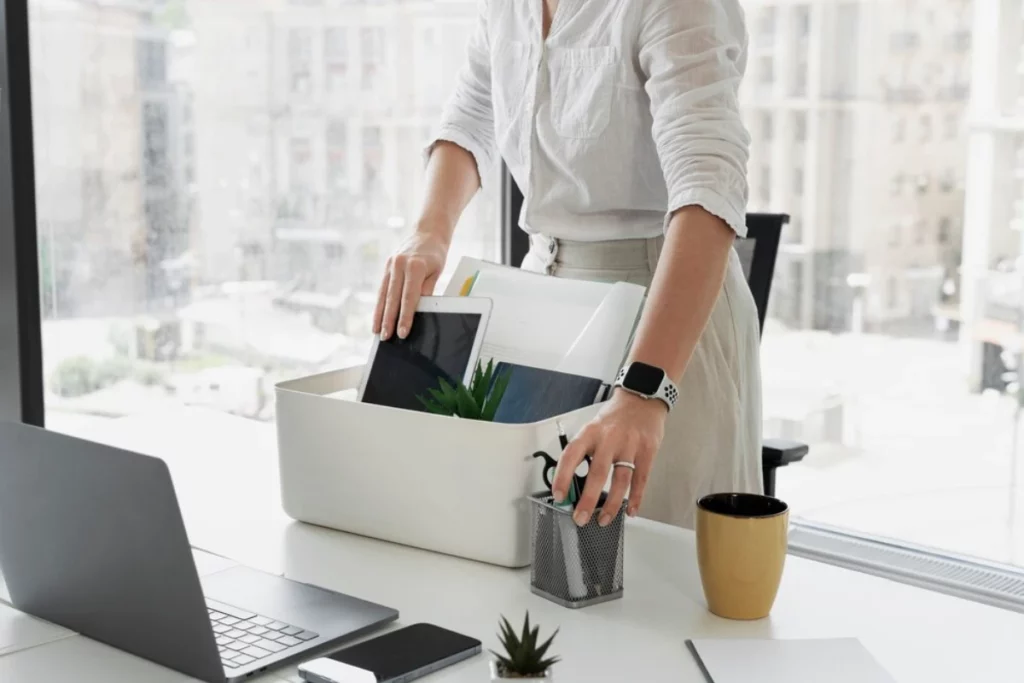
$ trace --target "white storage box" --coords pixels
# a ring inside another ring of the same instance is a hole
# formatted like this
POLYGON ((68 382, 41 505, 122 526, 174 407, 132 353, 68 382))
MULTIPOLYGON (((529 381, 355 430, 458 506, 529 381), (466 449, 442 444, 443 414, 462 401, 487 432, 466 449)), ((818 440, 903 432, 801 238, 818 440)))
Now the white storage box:
POLYGON ((293 519, 394 542, 508 567, 522 567, 530 564, 530 511, 527 496, 542 489, 542 460, 532 455, 542 449, 557 459, 559 452, 557 418, 571 436, 597 413, 596 405, 541 422, 529 424, 495 424, 365 404, 331 396, 359 386, 363 365, 284 382, 277 386, 277 426, 283 507, 293 519))

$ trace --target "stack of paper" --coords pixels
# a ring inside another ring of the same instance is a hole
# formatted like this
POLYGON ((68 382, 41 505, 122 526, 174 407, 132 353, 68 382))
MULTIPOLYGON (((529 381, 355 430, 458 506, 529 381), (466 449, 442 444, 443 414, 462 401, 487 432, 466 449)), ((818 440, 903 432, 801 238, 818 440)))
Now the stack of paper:
POLYGON ((613 381, 624 359, 642 308, 646 291, 644 287, 628 283, 599 283, 549 277, 475 259, 463 258, 457 267, 445 292, 446 296, 467 295, 492 299, 492 312, 481 353, 481 358, 598 379, 607 384, 613 381))
POLYGON ((894 679, 885 671, 856 638, 837 639, 775 640, 738 639, 734 640, 692 640, 687 643, 709 683, 848 683, 895 683, 894 679))

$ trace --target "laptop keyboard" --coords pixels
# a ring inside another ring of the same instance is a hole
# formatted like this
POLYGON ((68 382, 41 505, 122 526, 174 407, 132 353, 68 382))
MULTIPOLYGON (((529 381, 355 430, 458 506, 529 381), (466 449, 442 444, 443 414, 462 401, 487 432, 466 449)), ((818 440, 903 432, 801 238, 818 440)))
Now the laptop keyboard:
POLYGON ((255 664, 262 660, 317 638, 319 634, 282 622, 222 604, 207 601, 208 611, 222 661, 226 669, 237 669, 255 664))

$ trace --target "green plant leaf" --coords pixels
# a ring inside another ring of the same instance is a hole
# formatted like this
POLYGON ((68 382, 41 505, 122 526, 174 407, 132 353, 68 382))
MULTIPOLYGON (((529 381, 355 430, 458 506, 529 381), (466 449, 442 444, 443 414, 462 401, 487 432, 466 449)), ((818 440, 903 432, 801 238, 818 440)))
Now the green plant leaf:
POLYGON ((452 412, 444 406, 421 396, 416 397, 425 408, 431 413, 440 415, 451 416, 452 412))
POLYGON ((485 402, 482 407, 482 419, 491 422, 494 418, 506 391, 511 377, 511 371, 507 370, 498 375, 494 382, 485 402))
POLYGON ((458 415, 463 418, 477 420, 481 419, 481 413, 479 405, 475 402, 472 395, 466 387, 460 383, 456 390, 456 398, 458 411, 458 415))
POLYGON ((450 401, 454 405, 456 402, 456 389, 443 378, 439 380, 440 389, 446 401, 450 401))
POLYGON ((490 372, 491 367, 491 363, 488 364, 487 372, 484 371, 479 361, 478 362, 475 369, 473 378, 470 389, 474 399, 478 406, 483 406, 486 398, 489 381, 487 376, 490 372))
POLYGON ((428 391, 433 399, 432 403, 439 408, 443 412, 440 414, 445 414, 451 416, 456 414, 456 407, 453 401, 449 400, 443 393, 435 389, 429 389, 428 391))
POLYGON ((531 625, 528 612, 524 618, 521 634, 517 634, 504 616, 501 617, 501 633, 500 638, 506 654, 493 653, 504 672, 514 676, 527 677, 540 675, 560 661, 559 657, 545 657, 557 633, 557 629, 548 639, 538 646, 540 627, 531 625))
POLYGON ((539 646, 537 646, 535 652, 535 656, 539 659, 543 660, 544 656, 551 645, 554 639, 558 634, 558 628, 544 643, 539 646))

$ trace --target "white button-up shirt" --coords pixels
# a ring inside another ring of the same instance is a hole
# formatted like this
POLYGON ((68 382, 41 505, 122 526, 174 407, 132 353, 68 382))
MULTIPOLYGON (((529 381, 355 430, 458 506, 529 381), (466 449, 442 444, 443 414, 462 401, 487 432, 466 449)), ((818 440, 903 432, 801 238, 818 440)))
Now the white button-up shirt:
POLYGON ((749 137, 739 117, 737 91, 746 65, 747 41, 743 13, 736 0, 559 0, 547 40, 542 40, 542 0, 481 0, 480 17, 469 44, 467 64, 445 109, 436 139, 455 143, 473 154, 484 183, 500 153, 526 198, 519 224, 528 232, 569 240, 591 241, 654 237, 662 232, 673 210, 698 204, 744 236, 749 137))

